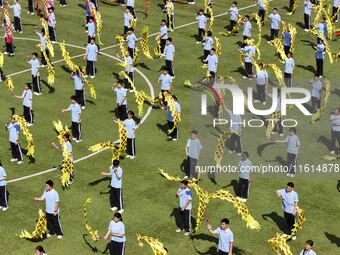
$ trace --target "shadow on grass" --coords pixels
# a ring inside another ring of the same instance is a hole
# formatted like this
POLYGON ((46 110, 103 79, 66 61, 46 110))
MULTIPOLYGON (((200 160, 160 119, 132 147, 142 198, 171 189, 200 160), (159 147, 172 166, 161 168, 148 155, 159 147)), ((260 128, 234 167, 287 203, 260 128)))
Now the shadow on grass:
POLYGON ((53 94, 55 92, 55 88, 54 87, 49 85, 45 80, 41 80, 41 83, 45 85, 49 90, 48 92, 49 94, 53 94))
POLYGON ((329 149, 331 144, 331 140, 327 138, 324 136, 319 136, 319 138, 317 140, 318 143, 321 143, 326 146, 327 149, 329 149))
MULTIPOLYGON (((25 157, 30 161, 28 163, 30 164, 34 164, 36 162, 35 158, 34 158, 30 156, 26 157, 28 156, 25 157)), ((27 152, 29 151, 25 150, 27 149, 21 148, 21 150, 23 154, 23 155, 27 155, 27 152)))
POLYGON ((264 35, 261 37, 267 41, 270 41, 271 39, 272 38, 268 35, 264 35))
POLYGON ((156 125, 159 130, 163 132, 163 133, 167 135, 168 133, 168 125, 167 124, 163 124, 157 123, 156 125))
POLYGON ((231 180, 230 184, 227 185, 222 187, 223 188, 227 188, 232 187, 235 195, 236 193, 237 195, 238 184, 238 180, 234 179, 232 180, 231 180))
POLYGON ((340 96, 340 90, 337 88, 335 88, 333 92, 333 94, 338 96, 339 98, 340 96))
POLYGON ((62 70, 69 74, 71 74, 72 71, 65 65, 62 65, 61 68, 62 70))
POLYGON ((238 67, 238 68, 230 72, 234 73, 238 73, 242 75, 242 76, 247 74, 245 72, 245 71, 243 67, 238 67))
POLYGON ((324 232, 324 233, 326 237, 331 243, 332 245, 333 243, 337 245, 337 247, 340 247, 340 238, 334 235, 327 232, 324 232))
POLYGON ((296 25, 302 29, 305 29, 305 27, 303 23, 301 22, 296 22, 296 25))
POLYGON ((337 185, 337 189, 340 193, 340 180, 338 180, 337 185))
POLYGON ((257 147, 257 152, 258 156, 262 157, 264 150, 269 146, 276 144, 275 142, 271 142, 263 144, 262 144, 257 147))
POLYGON ((314 74, 316 73, 316 70, 313 66, 309 65, 306 66, 302 65, 296 65, 296 67, 298 67, 310 72, 314 74))
POLYGON ((92 244, 88 241, 86 237, 89 236, 87 234, 83 234, 83 237, 85 244, 91 248, 92 252, 97 253, 98 251, 97 247, 96 246, 92 246, 92 244))
POLYGON ((120 80, 121 79, 119 73, 113 72, 112 73, 113 75, 116 80, 120 80))
POLYGON ((279 229, 283 232, 285 231, 285 227, 284 218, 281 216, 276 213, 278 212, 272 212, 268 214, 263 214, 262 217, 265 221, 270 222, 268 219, 269 218, 276 224, 279 229))
POLYGON ((136 67, 141 67, 143 69, 147 70, 151 70, 151 68, 150 68, 144 63, 140 63, 136 64, 136 67))
POLYGON ((11 116, 15 114, 16 112, 16 108, 14 107, 10 107, 9 109, 11 112, 11 116))
MULTIPOLYGON (((196 235, 191 235, 190 238, 192 240, 194 248, 196 252, 196 254, 207 255, 218 255, 217 242, 218 244, 218 238, 208 234, 202 234, 204 233, 196 235), (201 251, 196 248, 194 242, 196 240, 202 240, 211 242, 217 244, 212 246, 207 250, 205 251, 201 251)), ((245 251, 235 246, 233 248, 233 255, 245 255, 245 251)))
POLYGON ((105 176, 107 177, 104 177, 94 181, 88 183, 88 186, 95 186, 102 182, 107 181, 108 181, 112 178, 105 176))
POLYGON ((301 42, 306 43, 303 45, 308 45, 314 49, 315 45, 316 44, 309 40, 301 40, 301 42))
POLYGON ((89 103, 91 105, 96 105, 96 103, 94 101, 86 99, 86 101, 85 99, 86 103, 89 103))

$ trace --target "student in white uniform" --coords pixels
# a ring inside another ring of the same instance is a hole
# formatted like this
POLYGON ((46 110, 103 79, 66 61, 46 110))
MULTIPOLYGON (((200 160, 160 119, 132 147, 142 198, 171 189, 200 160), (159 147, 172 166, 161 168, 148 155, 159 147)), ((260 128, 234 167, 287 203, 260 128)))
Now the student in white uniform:
POLYGON ((317 255, 313 248, 314 242, 311 240, 307 240, 305 244, 305 246, 303 250, 301 251, 299 255, 317 255))
POLYGON ((34 255, 47 255, 45 252, 45 251, 43 247, 39 245, 39 247, 38 245, 35 249, 35 251, 34 255))
POLYGON ((27 126, 32 126, 33 124, 33 119, 32 104, 33 96, 31 88, 31 86, 29 83, 25 83, 24 90, 21 96, 13 95, 14 97, 19 99, 23 99, 23 114, 27 124, 27 126))
POLYGON ((31 71, 33 88, 34 94, 38 96, 42 94, 41 92, 40 79, 39 69, 40 67, 40 63, 38 59, 38 55, 35 51, 32 55, 31 59, 30 56, 27 56, 27 63, 31 65, 31 71))
POLYGON ((111 242, 109 246, 110 254, 111 255, 124 255, 125 249, 126 236, 125 235, 125 226, 123 222, 122 221, 122 217, 120 213, 115 213, 113 219, 114 220, 111 220, 108 228, 108 232, 106 234, 103 238, 104 240, 108 240, 111 236, 111 242))
POLYGON ((7 175, 5 169, 4 170, 1 160, 0 162, 0 210, 5 211, 7 211, 9 207, 8 204, 8 198, 7 183, 6 178, 7 180, 7 175))
POLYGON ((17 32, 23 33, 21 21, 21 7, 17 0, 14 0, 13 3, 13 5, 11 5, 8 3, 9 8, 11 8, 13 9, 14 21, 14 28, 15 28, 14 32, 19 31, 17 32))
POLYGON ((198 30, 197 39, 197 43, 202 43, 203 38, 205 35, 206 29, 207 19, 204 13, 204 10, 202 9, 200 9, 197 14, 196 17, 197 22, 198 20, 198 30))
POLYGON ((82 113, 80 105, 77 103, 77 99, 76 96, 71 96, 71 99, 70 97, 71 102, 68 108, 62 109, 62 114, 65 112, 71 112, 72 130, 72 136, 73 136, 76 143, 78 143, 82 141, 82 137, 81 120, 81 113, 82 113))

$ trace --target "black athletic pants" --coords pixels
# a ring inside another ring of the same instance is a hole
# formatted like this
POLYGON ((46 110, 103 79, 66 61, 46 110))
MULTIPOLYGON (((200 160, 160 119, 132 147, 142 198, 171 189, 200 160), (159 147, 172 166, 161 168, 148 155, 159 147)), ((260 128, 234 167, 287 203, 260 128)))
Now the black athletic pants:
POLYGON ((72 136, 77 140, 81 140, 82 138, 81 123, 73 122, 72 123, 72 128, 71 126, 72 132, 72 136))
POLYGON ((110 242, 109 247, 110 255, 124 255, 125 249, 125 242, 118 242, 111 240, 111 244, 110 242))
MULTIPOLYGON (((42 51, 41 54, 41 61, 42 65, 47 65, 47 62, 43 53, 42 51)), ((46 48, 45 51, 48 59, 50 60, 50 54, 48 48, 46 48)))
POLYGON ((96 76, 95 75, 95 64, 94 66, 95 61, 91 61, 87 60, 86 71, 86 75, 96 76))
POLYGON ((25 119, 27 123, 32 124, 33 124, 33 120, 34 118, 33 113, 30 108, 31 107, 23 106, 23 114, 25 119))
POLYGON ((32 75, 33 91, 37 93, 41 93, 40 80, 40 76, 38 75, 36 76, 32 75))
POLYGON ((178 228, 182 230, 184 229, 185 232, 190 232, 190 226, 191 210, 184 209, 186 210, 182 211, 181 212, 181 208, 179 208, 179 209, 178 228))
POLYGON ((199 28, 198 27, 198 32, 197 41, 202 42, 203 38, 205 34, 205 29, 199 28))
POLYGON ((54 28, 50 26, 48 26, 50 40, 53 42, 57 41, 56 40, 55 28, 54 28))
POLYGON ((85 96, 84 89, 82 90, 75 90, 75 95, 77 99, 78 104, 82 105, 80 106, 85 106, 85 96))
POLYGON ((8 207, 8 200, 7 187, 6 185, 4 186, 0 186, 0 206, 3 207, 8 207))
POLYGON ((198 164, 198 160, 190 157, 188 156, 185 169, 185 175, 189 177, 196 178, 198 177, 198 171, 197 173, 196 168, 198 164))
POLYGON ((15 30, 20 32, 21 30, 22 32, 22 26, 20 17, 14 17, 14 26, 15 30))
POLYGON ((120 107, 117 103, 118 118, 119 120, 124 121, 127 117, 127 110, 126 105, 121 105, 120 107))
POLYGON ((165 60, 165 65, 168 69, 169 71, 169 75, 173 77, 174 77, 174 75, 173 62, 170 60, 165 60))
POLYGON ((136 155, 135 142, 135 138, 127 138, 127 155, 134 156, 136 155))
POLYGON ((284 71, 284 79, 287 87, 292 87, 292 74, 290 73, 285 73, 284 71))
POLYGON ((332 129, 331 134, 331 151, 336 151, 336 141, 338 141, 339 147, 340 149, 340 131, 333 131, 332 129))
POLYGON ((244 199, 247 199, 248 197, 249 180, 247 179, 239 178, 238 189, 238 196, 244 199))
POLYGON ((261 85, 256 84, 258 85, 256 85, 257 89, 257 99, 261 102, 266 102, 265 87, 266 87, 265 84, 261 85))
POLYGON ((310 27, 310 15, 309 14, 305 14, 304 12, 304 19, 305 29, 308 29, 309 31, 310 27))
POLYGON ((313 97, 312 95, 311 99, 311 103, 312 103, 311 107, 312 109, 312 113, 316 113, 317 109, 320 109, 321 107, 321 99, 316 97, 313 97))
POLYGON ((236 151, 236 153, 241 153, 242 151, 241 140, 241 136, 240 136, 236 134, 232 134, 230 138, 228 139, 227 144, 229 146, 227 146, 230 151, 236 151))
POLYGON ((169 138, 173 139, 177 139, 178 135, 178 129, 177 125, 174 129, 174 123, 173 121, 169 121, 168 119, 167 123, 168 123, 169 130, 173 129, 173 131, 172 132, 168 134, 169 138))
POLYGON ((279 36, 279 30, 277 29, 271 29, 271 37, 270 35, 271 40, 272 40, 279 37, 278 34, 279 36))
POLYGON ((323 71, 324 59, 320 59, 316 58, 316 66, 317 72, 316 72, 319 76, 323 76, 323 71))
POLYGON ((123 203, 122 190, 121 188, 117 188, 111 187, 110 194, 110 202, 111 208, 113 207, 117 207, 119 211, 120 210, 123 209, 123 203))
POLYGON ((22 161, 23 159, 23 157, 21 149, 20 143, 16 144, 12 142, 10 142, 12 157, 14 159, 18 159, 18 161, 22 161))
POLYGON ((285 220, 286 229, 285 234, 290 235, 291 233, 291 231, 294 227, 295 221, 295 217, 294 215, 290 213, 284 212, 284 222, 285 220))
POLYGON ((46 212, 47 227, 48 231, 49 234, 52 235, 56 234, 57 235, 63 235, 62 230, 60 223, 59 217, 59 213, 55 216, 56 215, 52 214, 46 212))
POLYGON ((297 154, 289 153, 287 153, 287 159, 288 169, 288 173, 293 174, 297 173, 296 172, 296 168, 297 154))

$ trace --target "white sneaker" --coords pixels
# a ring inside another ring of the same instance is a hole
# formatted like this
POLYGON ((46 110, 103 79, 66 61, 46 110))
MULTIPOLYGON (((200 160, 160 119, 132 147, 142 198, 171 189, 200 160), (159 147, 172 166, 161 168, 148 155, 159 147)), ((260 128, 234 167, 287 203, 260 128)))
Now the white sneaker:
POLYGON ((2 211, 6 211, 10 208, 8 207, 4 207, 3 206, 2 211))
POLYGON ((126 158, 130 158, 132 156, 130 155, 126 155, 126 158))
POLYGON ((241 156, 243 154, 241 153, 237 153, 238 156, 241 156))
POLYGON ((17 162, 19 160, 14 158, 13 158, 9 161, 12 162, 17 162))
POLYGON ((291 236, 293 237, 290 239, 295 240, 297 239, 296 236, 291 236))
POLYGON ((92 79, 96 77, 94 76, 89 77, 92 79))
POLYGON ((177 233, 180 233, 182 230, 178 228, 176 230, 177 233))
POLYGON ((74 141, 78 140, 76 138, 72 138, 73 142, 74 141))
POLYGON ((83 109, 85 109, 85 106, 80 107, 83 109))
POLYGON ((262 102, 263 105, 266 105, 266 102, 262 102))
POLYGON ((130 93, 134 93, 134 90, 129 90, 130 93))
POLYGON ((81 140, 75 140, 76 144, 77 143, 81 142, 81 140))
POLYGON ((284 133, 279 134, 280 137, 283 137, 284 135, 284 133))
POLYGON ((24 161, 18 161, 17 164, 20 165, 24 163, 24 161))
POLYGON ((282 237, 285 238, 289 236, 287 234, 283 234, 282 237))
POLYGON ((193 183, 194 182, 198 181, 198 179, 194 178, 192 178, 193 183))
POLYGON ((59 240, 60 240, 64 237, 62 235, 58 235, 57 238, 59 240))
POLYGON ((184 176, 184 179, 188 179, 188 176, 184 176))
POLYGON ((228 153, 232 154, 233 152, 234 151, 228 150, 228 153))
POLYGON ((29 127, 33 126, 33 123, 28 123, 27 126, 29 127))
POLYGON ((244 76, 242 77, 245 79, 248 77, 244 76))
POLYGON ((248 200, 243 198, 242 201, 244 203, 248 200))
POLYGON ((87 75, 83 76, 86 78, 89 76, 87 75))
POLYGON ((176 141, 177 141, 177 138, 174 138, 171 140, 176 141))
POLYGON ((304 29, 305 32, 309 32, 311 30, 307 29, 304 29))
POLYGON ((32 93, 35 95, 39 95, 39 93, 35 92, 32 93))
POLYGON ((334 154, 335 154, 335 151, 332 151, 329 153, 334 154))
POLYGON ((201 44, 201 42, 197 41, 196 44, 201 44))
POLYGON ((32 15, 34 15, 34 12, 29 13, 32 15))
POLYGON ((121 214, 124 212, 124 209, 122 209, 117 212, 121 214))
POLYGON ((116 207, 112 207, 111 210, 113 211, 117 211, 118 208, 116 207))
POLYGON ((47 235, 47 239, 48 238, 52 237, 52 235, 48 233, 47 235))
POLYGON ((255 103, 259 103, 260 101, 256 99, 257 100, 254 100, 255 103))
POLYGON ((184 232, 184 236, 186 236, 190 235, 190 232, 184 232))
POLYGON ((130 159, 134 159, 136 157, 134 156, 130 156, 130 159))

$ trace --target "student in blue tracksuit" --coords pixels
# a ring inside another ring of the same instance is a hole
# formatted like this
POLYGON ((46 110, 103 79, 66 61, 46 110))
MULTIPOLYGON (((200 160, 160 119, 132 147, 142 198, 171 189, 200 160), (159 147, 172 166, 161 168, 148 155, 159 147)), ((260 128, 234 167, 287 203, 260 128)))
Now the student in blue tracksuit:
POLYGON ((23 160, 23 156, 20 144, 20 139, 19 141, 20 135, 20 126, 16 119, 12 115, 10 123, 6 124, 5 127, 9 132, 9 140, 11 148, 12 157, 10 161, 13 162, 17 162, 19 165, 24 163, 23 160))
POLYGON ((62 113, 69 111, 71 112, 72 128, 72 134, 76 143, 82 142, 81 118, 81 113, 82 113, 80 105, 77 103, 77 99, 76 96, 71 96, 71 103, 67 109, 62 109, 62 113))
POLYGON ((85 94, 84 81, 80 74, 80 70, 78 68, 76 71, 71 73, 71 78, 74 82, 75 95, 78 103, 79 104, 81 105, 82 109, 85 109, 86 102, 85 98, 85 94))
POLYGON ((184 230, 184 235, 187 236, 190 234, 190 223, 191 219, 192 201, 192 192, 188 185, 188 181, 186 180, 182 180, 180 184, 180 188, 178 190, 176 194, 176 198, 179 198, 180 202, 179 207, 180 215, 178 224, 178 228, 176 230, 178 233, 184 230))
POLYGON ((112 165, 109 170, 109 172, 106 172, 102 171, 101 174, 103 176, 111 176, 111 181, 110 188, 111 186, 110 193, 110 200, 111 210, 114 211, 118 211, 120 214, 124 212, 123 206, 122 187, 123 170, 120 166, 120 164, 119 160, 113 160, 112 165))
POLYGON ((109 246, 110 254, 111 255, 124 255, 125 249, 126 236, 125 233, 125 226, 123 222, 122 221, 122 217, 120 213, 115 213, 113 219, 110 223, 108 228, 108 232, 106 234, 103 238, 104 240, 108 240, 111 236, 111 242, 109 246))
POLYGON ((8 198, 7 183, 6 178, 7 180, 7 175, 5 169, 4 170, 1 160, 0 163, 0 210, 5 211, 9 208, 8 203, 8 198))
POLYGON ((214 230, 210 224, 208 224, 208 228, 211 234, 220 236, 219 237, 218 248, 218 255, 232 255, 233 253, 233 245, 234 241, 233 232, 230 230, 229 225, 229 219, 225 218, 221 220, 221 223, 220 227, 219 227, 214 230))

